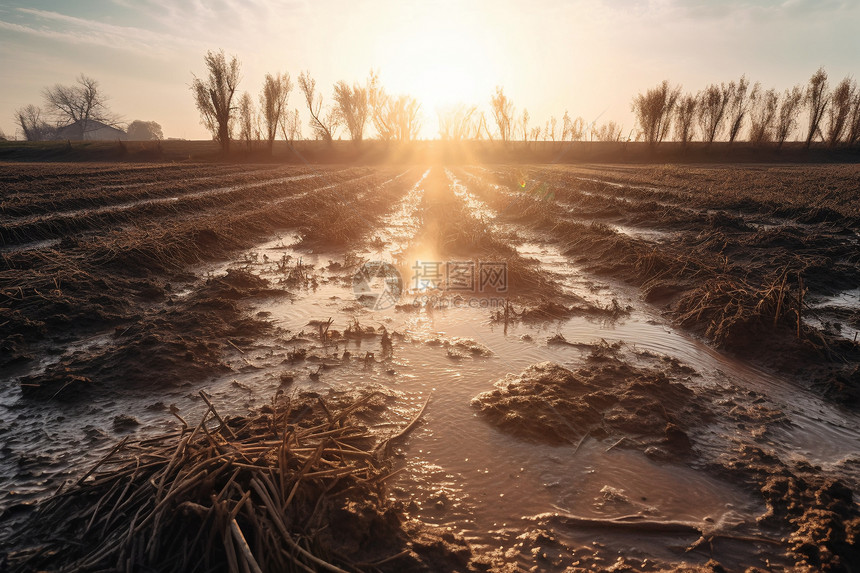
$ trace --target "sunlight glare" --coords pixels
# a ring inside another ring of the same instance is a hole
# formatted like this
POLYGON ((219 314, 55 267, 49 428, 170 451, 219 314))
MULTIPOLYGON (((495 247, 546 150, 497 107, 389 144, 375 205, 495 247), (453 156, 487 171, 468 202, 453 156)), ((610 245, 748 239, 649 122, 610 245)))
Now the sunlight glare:
POLYGON ((389 36, 377 44, 377 59, 383 84, 389 87, 392 93, 406 93, 414 96, 421 102, 424 121, 423 137, 436 137, 436 114, 438 109, 458 103, 477 104, 489 99, 497 77, 496 62, 499 54, 492 52, 492 40, 488 29, 471 21, 468 14, 461 15, 437 11, 409 15, 414 20, 411 24, 393 26, 389 36))

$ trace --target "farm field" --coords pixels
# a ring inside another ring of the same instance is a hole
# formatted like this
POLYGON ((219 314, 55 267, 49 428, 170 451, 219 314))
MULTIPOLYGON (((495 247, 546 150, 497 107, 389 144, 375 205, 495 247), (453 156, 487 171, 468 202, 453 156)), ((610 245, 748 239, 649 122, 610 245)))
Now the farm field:
POLYGON ((144 508, 150 486, 162 494, 179 444, 193 443, 220 459, 240 451, 236 473, 258 471, 266 452, 250 439, 283 424, 277 441, 294 434, 300 466, 292 493, 282 484, 256 499, 237 494, 230 519, 255 531, 253 551, 269 541, 245 499, 295 507, 286 526, 299 541, 292 557, 271 553, 265 567, 275 571, 293 558, 306 568, 326 568, 315 558, 348 570, 587 570, 614 566, 616 570, 791 568, 857 570, 860 530, 860 283, 860 168, 856 165, 409 165, 367 166, 78 163, 0 163, 0 548, 12 570, 169 562, 172 554, 134 536, 176 534, 168 520, 199 519, 179 511, 181 495, 196 512, 195 488, 179 478, 150 520, 136 523, 135 508, 144 508), (109 453, 114 455, 92 476, 86 472, 109 453), (166 468, 151 480, 142 468, 166 468))

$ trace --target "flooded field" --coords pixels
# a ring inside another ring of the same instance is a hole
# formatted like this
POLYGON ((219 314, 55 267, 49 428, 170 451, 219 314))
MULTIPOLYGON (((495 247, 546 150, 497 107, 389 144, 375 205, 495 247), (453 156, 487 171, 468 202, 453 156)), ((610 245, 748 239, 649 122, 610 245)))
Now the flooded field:
MULTIPOLYGON (((379 403, 359 423, 384 444, 385 477, 371 505, 403 530, 370 549, 356 534, 329 541, 325 525, 290 524, 292 534, 329 560, 323 565, 304 555, 305 569, 390 570, 704 570, 856 570, 860 565, 860 413, 860 291, 858 167, 606 167, 477 165, 469 166, 315 167, 3 165, 0 169, 0 373, 0 548, 14 571, 98 562, 100 538, 83 537, 93 550, 76 561, 51 560, 52 543, 28 534, 58 487, 66 491, 125 437, 138 444, 192 426, 217 408, 221 433, 235 420, 277 413, 279 401, 379 403)), ((362 499, 326 500, 352 516, 362 499)), ((55 537, 80 533, 81 525, 65 524, 55 537)), ((154 565, 132 549, 129 563, 154 565)))

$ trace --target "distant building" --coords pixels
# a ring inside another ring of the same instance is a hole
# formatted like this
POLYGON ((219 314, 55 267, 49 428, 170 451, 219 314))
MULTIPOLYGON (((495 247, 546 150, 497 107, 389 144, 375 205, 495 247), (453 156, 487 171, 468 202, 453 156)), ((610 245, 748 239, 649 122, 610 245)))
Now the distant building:
POLYGON ((78 121, 66 126, 57 129, 54 139, 61 140, 88 141, 119 140, 127 140, 127 135, 125 131, 96 120, 90 120, 86 121, 78 121))

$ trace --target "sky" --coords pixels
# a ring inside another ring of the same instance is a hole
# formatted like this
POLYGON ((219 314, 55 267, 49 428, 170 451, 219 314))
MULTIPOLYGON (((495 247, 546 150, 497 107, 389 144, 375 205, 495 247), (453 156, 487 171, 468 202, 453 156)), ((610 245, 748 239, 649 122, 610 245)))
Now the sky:
MULTIPOLYGON (((242 80, 239 88, 257 98, 266 73, 288 72, 294 80, 306 69, 315 78, 328 104, 335 81, 364 82, 370 70, 376 70, 388 94, 411 93, 422 103, 424 138, 437 136, 437 108, 460 102, 488 109, 495 86, 502 86, 519 113, 528 108, 532 126, 567 112, 590 123, 613 120, 632 130, 631 98, 665 79, 694 93, 710 83, 736 80, 744 73, 752 81, 781 90, 805 82, 820 66, 826 68, 831 85, 860 71, 860 0, 440 0, 423 2, 399 0, 140 0, 0 1, 0 127, 9 137, 15 134, 14 110, 28 104, 41 104, 41 90, 56 83, 69 85, 82 73, 98 80, 112 111, 128 122, 136 119, 159 122, 166 137, 208 140, 189 88, 194 74, 204 76, 203 55, 218 48, 240 59, 242 80)), ((310 134, 301 97, 294 89, 288 105, 302 109, 304 135, 310 134)))

